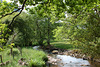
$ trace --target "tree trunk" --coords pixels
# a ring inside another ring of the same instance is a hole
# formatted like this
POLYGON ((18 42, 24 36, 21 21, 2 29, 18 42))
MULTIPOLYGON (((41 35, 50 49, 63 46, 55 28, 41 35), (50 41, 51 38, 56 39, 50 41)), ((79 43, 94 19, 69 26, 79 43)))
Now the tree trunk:
POLYGON ((41 32, 41 28, 39 26, 38 20, 36 23, 37 29, 37 36, 39 37, 38 44, 42 46, 43 46, 43 40, 41 34, 42 36, 41 32))
POLYGON ((2 56, 3 55, 0 55, 1 59, 1 63, 3 63, 2 56))
POLYGON ((13 53, 13 48, 11 48, 10 50, 11 54, 10 52, 11 56, 13 53))
POLYGON ((38 42, 40 46, 43 46, 43 40, 41 40, 38 42))
POLYGON ((50 18, 48 18, 48 33, 47 31, 48 35, 47 44, 50 45, 50 18))

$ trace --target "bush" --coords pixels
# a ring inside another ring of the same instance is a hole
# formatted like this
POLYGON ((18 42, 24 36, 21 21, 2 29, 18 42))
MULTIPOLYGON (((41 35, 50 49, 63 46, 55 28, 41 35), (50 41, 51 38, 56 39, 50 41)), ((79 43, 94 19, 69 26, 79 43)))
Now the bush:
POLYGON ((29 67, 46 67, 45 63, 48 59, 46 55, 43 51, 39 51, 33 50, 37 53, 34 53, 29 63, 29 67))
MULTIPOLYGON (((17 48, 13 48, 13 54, 16 55, 20 54, 20 52, 17 48)), ((7 50, 7 55, 10 55, 11 54, 10 50, 11 49, 7 50)))
POLYGON ((38 59, 31 59, 30 64, 29 62, 29 67, 46 67, 45 64, 46 63, 42 60, 38 59))
POLYGON ((15 58, 13 59, 10 55, 9 57, 10 51, 9 47, 8 49, 7 47, 4 51, 0 52, 0 53, 3 57, 3 62, 5 62, 9 60, 10 61, 12 62, 10 63, 9 64, 4 66, 5 67, 46 67, 45 62, 47 60, 47 56, 43 51, 37 50, 33 50, 32 47, 25 47, 27 48, 23 47, 22 50, 23 54, 22 52, 22 56, 18 55, 20 53, 18 49, 17 48, 13 48, 13 53, 17 55, 13 57, 15 58), (18 65, 18 61, 22 58, 26 59, 24 60, 27 64, 28 62, 28 66, 25 65, 23 66, 19 64, 18 65))

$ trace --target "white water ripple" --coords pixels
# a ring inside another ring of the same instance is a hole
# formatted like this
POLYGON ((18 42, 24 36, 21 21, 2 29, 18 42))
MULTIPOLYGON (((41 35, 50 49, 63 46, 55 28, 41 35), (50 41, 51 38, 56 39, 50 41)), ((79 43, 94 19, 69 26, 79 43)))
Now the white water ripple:
POLYGON ((57 58, 62 60, 58 63, 58 66, 60 66, 60 67, 90 67, 90 63, 87 60, 84 60, 79 58, 71 57, 71 56, 67 56, 67 55, 57 55, 57 58), (62 63, 60 64, 60 63, 62 63), (61 64, 63 64, 61 65, 61 64))

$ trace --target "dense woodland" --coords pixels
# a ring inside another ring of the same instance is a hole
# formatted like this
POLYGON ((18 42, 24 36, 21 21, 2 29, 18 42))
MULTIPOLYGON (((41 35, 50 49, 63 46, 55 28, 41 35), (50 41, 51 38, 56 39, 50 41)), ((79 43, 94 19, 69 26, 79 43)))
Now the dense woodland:
MULTIPOLYGON (((91 56, 94 57, 100 58, 100 19, 100 1, 98 0, 17 0, 11 0, 14 2, 5 2, 7 1, 0 2, 0 51, 1 53, 5 50, 7 49, 11 51, 11 55, 13 52, 13 48, 19 47, 24 48, 22 47, 27 47, 36 45, 45 46, 50 45, 51 41, 55 41, 55 40, 59 41, 61 40, 65 40, 66 44, 68 41, 73 47, 73 49, 81 49, 81 52, 86 53, 91 56), (19 7, 17 3, 19 1, 22 6, 19 7), (34 6, 32 7, 26 7, 28 6, 34 6), (26 12, 23 11, 25 10, 26 12)), ((2 54, 0 55, 1 57, 2 55, 2 54)))

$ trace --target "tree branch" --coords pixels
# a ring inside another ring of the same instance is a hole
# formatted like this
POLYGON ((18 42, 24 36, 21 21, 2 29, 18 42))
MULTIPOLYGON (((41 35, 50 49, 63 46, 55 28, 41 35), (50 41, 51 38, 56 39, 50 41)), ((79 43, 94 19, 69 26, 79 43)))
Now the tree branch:
POLYGON ((1 18, 0 16, 0 20, 1 19, 6 16, 9 15, 13 14, 13 13, 18 11, 23 8, 18 8, 18 9, 10 13, 4 15, 3 14, 1 18))
POLYGON ((11 25, 14 21, 15 18, 21 14, 24 8, 25 4, 27 0, 26 0, 23 2, 22 9, 21 7, 22 10, 18 13, 20 14, 18 14, 14 17, 13 18, 10 24, 8 25, 11 26, 11 25))

